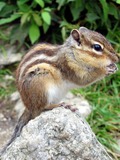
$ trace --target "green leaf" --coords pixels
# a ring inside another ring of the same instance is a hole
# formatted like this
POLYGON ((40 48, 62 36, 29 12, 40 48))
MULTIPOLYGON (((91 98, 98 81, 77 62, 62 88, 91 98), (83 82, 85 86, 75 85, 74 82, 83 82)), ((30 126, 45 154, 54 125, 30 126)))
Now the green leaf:
POLYGON ((0 12, 6 4, 7 3, 1 2, 0 3, 0 12))
POLYGON ((14 15, 10 15, 12 16, 8 18, 4 18, 0 20, 0 25, 7 24, 5 23, 9 23, 19 18, 21 16, 18 14, 12 14, 14 15))
POLYGON ((119 13, 116 6, 115 5, 111 3, 110 5, 109 3, 109 14, 112 15, 117 19, 119 19, 119 13))
POLYGON ((25 41, 25 38, 28 36, 29 24, 24 24, 26 25, 21 26, 18 24, 14 26, 11 31, 10 38, 10 44, 13 44, 17 42, 18 46, 17 44, 17 48, 21 47, 25 41))
POLYGON ((79 19, 81 11, 83 11, 85 6, 83 2, 83 0, 77 0, 70 5, 70 10, 72 14, 73 18, 73 21, 77 20, 78 19, 79 19))
POLYGON ((9 17, 11 14, 12 12, 12 14, 16 12, 17 8, 17 5, 5 5, 0 12, 0 16, 1 18, 4 17, 2 18, 9 17))
POLYGON ((45 2, 46 3, 52 4, 51 3, 53 2, 50 0, 44 0, 45 2))
POLYGON ((42 0, 35 0, 35 2, 41 6, 43 9, 44 5, 44 1, 42 0))
POLYGON ((29 13, 26 13, 22 15, 21 20, 21 25, 25 24, 29 15, 29 13))
POLYGON ((40 31, 38 26, 34 23, 30 26, 29 31, 29 37, 32 43, 32 44, 37 41, 40 36, 40 31))
POLYGON ((30 10, 30 6, 26 4, 21 3, 21 1, 18 1, 17 3, 20 10, 20 11, 25 12, 29 12, 30 10))
POLYGON ((99 0, 101 4, 103 9, 104 21, 107 22, 108 18, 108 14, 109 10, 108 5, 106 1, 107 0, 99 0))
POLYGON ((43 9, 45 10, 43 11, 50 12, 51 12, 51 8, 47 7, 43 9))
POLYGON ((79 26, 79 24, 74 25, 69 23, 66 21, 61 21, 60 27, 64 27, 70 30, 72 30, 74 28, 78 28, 79 26))
POLYGON ((77 0, 67 0, 67 3, 71 2, 75 2, 77 0))
POLYGON ((18 0, 19 5, 23 5, 25 3, 29 1, 30 0, 18 0))
POLYGON ((116 3, 120 4, 120 0, 116 0, 116 3))
POLYGON ((51 17, 49 12, 43 11, 41 14, 42 17, 45 23, 47 23, 49 26, 51 23, 51 17))
POLYGON ((33 18, 37 25, 40 26, 42 25, 42 21, 40 16, 38 14, 34 13, 33 16, 33 18))
POLYGON ((60 10, 62 6, 66 4, 67 1, 65 0, 56 0, 56 1, 58 4, 58 10, 60 10))
POLYGON ((43 29, 45 34, 48 30, 49 28, 49 26, 47 23, 43 23, 43 29))
POLYGON ((86 20, 91 23, 94 23, 92 22, 96 20, 99 19, 101 18, 94 13, 87 13, 87 17, 86 20))

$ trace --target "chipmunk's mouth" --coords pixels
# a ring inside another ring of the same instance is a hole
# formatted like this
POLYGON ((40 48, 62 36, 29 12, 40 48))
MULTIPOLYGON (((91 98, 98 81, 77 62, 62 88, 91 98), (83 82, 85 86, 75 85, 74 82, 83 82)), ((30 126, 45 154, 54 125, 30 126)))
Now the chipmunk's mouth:
POLYGON ((115 73, 118 69, 116 64, 114 63, 112 63, 106 67, 107 69, 107 75, 109 75, 115 73))

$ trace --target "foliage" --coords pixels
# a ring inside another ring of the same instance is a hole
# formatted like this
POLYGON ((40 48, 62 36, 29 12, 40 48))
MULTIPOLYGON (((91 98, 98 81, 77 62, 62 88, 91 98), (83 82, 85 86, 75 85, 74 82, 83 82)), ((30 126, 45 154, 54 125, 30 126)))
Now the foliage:
MULTIPOLYGON (((45 40, 56 42, 61 41, 61 34, 64 40, 72 28, 77 28, 83 25, 91 29, 97 30, 105 34, 110 41, 115 45, 117 50, 120 50, 120 34, 119 30, 120 20, 120 9, 119 11, 120 4, 120 0, 112 0, 107 2, 106 0, 99 0, 94 2, 94 6, 92 0, 87 1, 83 0, 57 0, 53 1, 49 0, 32 0, 34 1, 26 0, 19 0, 15 1, 11 0, 7 1, 8 0, 1 0, 0 5, 0 27, 6 26, 7 29, 12 24, 10 31, 9 39, 12 44, 16 42, 20 45, 31 42, 32 44, 39 41, 40 39, 45 40), (46 33, 48 35, 45 37, 46 33)), ((1 35, 0 38, 4 38, 1 35)))
POLYGON ((6 98, 6 97, 15 91, 15 87, 13 87, 14 81, 14 80, 15 79, 11 78, 12 72, 8 69, 0 69, 0 99, 6 98))
MULTIPOLYGON (((34 41, 37 41, 41 34, 40 29, 40 27, 42 27, 44 31, 44 33, 46 33, 51 23, 51 11, 50 7, 44 7, 45 3, 51 3, 50 0, 46 0, 45 2, 42 0, 36 0, 32 1, 28 0, 19 0, 15 2, 12 2, 12 0, 10 1, 4 1, 0 2, 0 15, 1 19, 0 24, 2 26, 8 24, 9 24, 12 22, 13 25, 10 36, 11 43, 15 43, 17 41, 21 44, 19 45, 23 44, 23 43, 27 37, 28 35, 32 44, 36 42, 34 41), (14 21, 15 24, 13 24, 14 21)), ((8 25, 7 26, 8 28, 8 25)))

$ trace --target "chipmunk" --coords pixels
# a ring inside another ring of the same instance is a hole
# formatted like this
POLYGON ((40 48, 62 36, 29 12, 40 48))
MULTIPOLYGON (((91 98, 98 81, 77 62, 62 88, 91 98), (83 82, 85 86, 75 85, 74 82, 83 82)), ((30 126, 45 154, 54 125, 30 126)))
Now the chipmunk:
POLYGON ((23 102, 26 108, 24 112, 20 118, 16 127, 13 135, 11 139, 5 148, 7 148, 16 137, 19 136, 24 125, 26 125, 29 121, 37 116, 42 112, 48 109, 52 109, 59 106, 57 105, 60 101, 70 89, 87 86, 109 75, 114 73, 117 69, 116 63, 118 62, 118 57, 111 45, 106 39, 105 37, 97 32, 88 29, 84 27, 80 27, 79 29, 73 29, 70 34, 66 41, 61 45, 53 45, 44 43, 42 44, 38 44, 31 48, 28 52, 24 57, 18 67, 16 73, 16 78, 17 86, 23 102))

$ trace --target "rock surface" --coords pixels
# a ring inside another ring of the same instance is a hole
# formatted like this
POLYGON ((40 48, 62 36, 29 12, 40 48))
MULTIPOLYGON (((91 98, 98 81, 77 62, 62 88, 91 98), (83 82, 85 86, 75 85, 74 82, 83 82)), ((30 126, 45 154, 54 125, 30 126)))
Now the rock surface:
POLYGON ((40 116, 35 118, 35 119, 30 121, 23 129, 21 136, 16 139, 8 148, 4 154, 2 155, 1 160, 56 160, 112 160, 103 147, 97 140, 94 134, 87 123, 80 115, 79 110, 75 112, 71 112, 71 110, 63 108, 63 107, 54 109, 50 111, 43 112, 40 116))
MULTIPOLYGON (((10 138, 13 131, 16 123, 17 123, 17 119, 19 119, 19 118, 23 112, 24 108, 25 108, 20 98, 18 91, 15 91, 10 97, 10 102, 9 100, 8 104, 4 104, 0 109, 1 116, 0 117, 0 151, 4 145, 5 147, 5 145, 10 138), (12 103, 11 106, 10 108, 10 103, 12 103), (3 121, 4 119, 4 123, 3 121)), ((80 96, 76 96, 69 92, 63 100, 62 102, 64 102, 71 105, 75 105, 73 106, 78 109, 81 114, 85 117, 89 115, 91 111, 91 107, 88 102, 84 98, 80 96)))
POLYGON ((89 113, 90 114, 92 110, 92 108, 86 99, 85 99, 81 96, 80 95, 76 96, 74 95, 70 92, 68 92, 68 93, 62 101, 62 102, 66 102, 65 103, 73 106, 75 106, 73 107, 78 109, 80 114, 84 117, 88 117, 89 113))
POLYGON ((8 48, 7 46, 5 50, 4 48, 4 54, 0 49, 0 68, 2 68, 4 66, 12 64, 16 62, 19 62, 21 60, 22 56, 22 54, 20 53, 16 53, 16 46, 12 46, 12 48, 10 45, 8 48))

